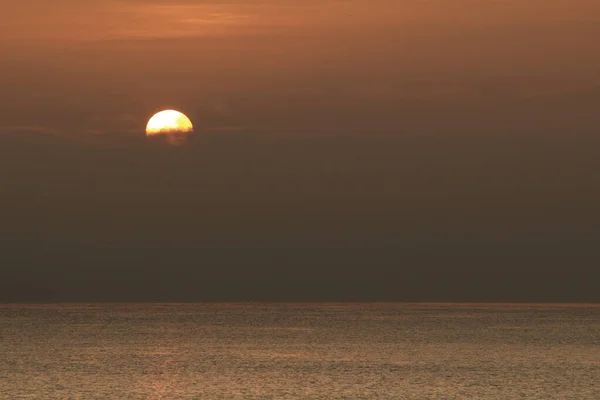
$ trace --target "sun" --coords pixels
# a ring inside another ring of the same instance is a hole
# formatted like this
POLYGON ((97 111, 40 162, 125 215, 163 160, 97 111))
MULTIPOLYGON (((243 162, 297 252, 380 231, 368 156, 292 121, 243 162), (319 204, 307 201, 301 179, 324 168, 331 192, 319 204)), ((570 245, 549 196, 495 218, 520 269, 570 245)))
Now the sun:
POLYGON ((188 134, 192 133, 194 128, 190 119, 184 114, 175 110, 163 110, 152 116, 148 122, 146 128, 146 135, 149 137, 155 137, 158 135, 164 135, 169 143, 174 144, 182 144, 185 140, 188 134))

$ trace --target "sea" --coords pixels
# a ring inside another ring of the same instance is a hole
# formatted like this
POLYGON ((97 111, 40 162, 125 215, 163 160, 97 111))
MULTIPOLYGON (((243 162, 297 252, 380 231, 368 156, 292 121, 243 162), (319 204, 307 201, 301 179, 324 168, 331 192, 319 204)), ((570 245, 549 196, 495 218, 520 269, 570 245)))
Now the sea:
POLYGON ((350 304, 195 304, 0 304, 0 399, 169 399, 233 400, 238 399, 353 399, 425 400, 484 399, 600 400, 600 304, 416 304, 394 303, 350 304))

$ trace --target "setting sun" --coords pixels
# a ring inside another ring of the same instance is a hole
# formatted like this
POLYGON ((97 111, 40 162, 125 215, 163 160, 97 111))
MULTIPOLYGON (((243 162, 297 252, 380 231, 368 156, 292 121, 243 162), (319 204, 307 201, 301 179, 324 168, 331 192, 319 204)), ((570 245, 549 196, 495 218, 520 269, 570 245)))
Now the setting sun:
POLYGON ((166 110, 156 113, 148 122, 146 128, 146 136, 165 135, 170 143, 177 144, 185 140, 186 135, 193 131, 193 125, 189 118, 181 112, 174 110, 166 110))

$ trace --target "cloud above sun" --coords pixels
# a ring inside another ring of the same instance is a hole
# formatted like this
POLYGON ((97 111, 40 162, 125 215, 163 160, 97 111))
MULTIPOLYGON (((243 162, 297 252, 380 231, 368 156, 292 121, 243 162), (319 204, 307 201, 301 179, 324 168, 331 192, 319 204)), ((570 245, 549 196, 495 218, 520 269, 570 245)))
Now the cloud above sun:
POLYGON ((3 20, 0 26, 0 42, 16 43, 25 42, 46 43, 109 40, 218 36, 258 33, 265 34, 279 28, 301 28, 306 34, 313 30, 352 26, 394 26, 398 27, 421 26, 435 30, 442 26, 483 27, 506 28, 506 21, 510 21, 511 27, 527 26, 532 29, 539 25, 553 25, 557 26, 591 24, 595 23, 593 16, 600 12, 600 4, 595 0, 556 0, 550 3, 538 0, 526 2, 513 0, 498 2, 484 2, 469 0, 447 1, 395 0, 353 1, 325 0, 282 0, 260 1, 243 0, 221 1, 203 1, 181 0, 173 2, 162 0, 65 0, 58 2, 33 0, 25 2, 7 2, 3 7, 3 20), (36 13, 30 12, 35 5, 36 13), (538 12, 541 6, 545 12, 538 12))

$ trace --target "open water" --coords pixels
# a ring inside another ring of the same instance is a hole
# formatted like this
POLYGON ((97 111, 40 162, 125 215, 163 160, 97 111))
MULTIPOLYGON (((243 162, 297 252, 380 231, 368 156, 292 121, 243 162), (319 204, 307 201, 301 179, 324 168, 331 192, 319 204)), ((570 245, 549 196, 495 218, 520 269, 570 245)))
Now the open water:
POLYGON ((447 399, 550 399, 600 400, 600 305, 402 304, 56 304, 52 305, 0 305, 0 399, 228 399, 447 399))

